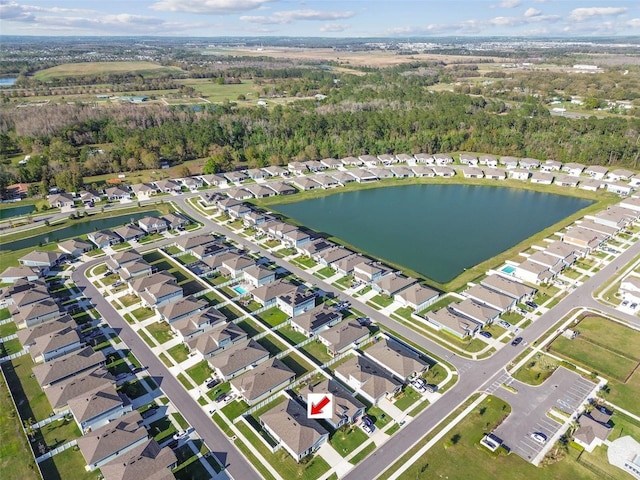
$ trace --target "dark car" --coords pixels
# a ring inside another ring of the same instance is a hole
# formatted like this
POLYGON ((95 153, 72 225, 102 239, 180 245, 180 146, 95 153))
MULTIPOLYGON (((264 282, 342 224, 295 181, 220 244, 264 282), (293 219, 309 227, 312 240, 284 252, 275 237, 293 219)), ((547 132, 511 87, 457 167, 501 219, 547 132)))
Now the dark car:
POLYGON ((492 338, 492 334, 490 332, 486 331, 480 331, 479 334, 480 335, 486 338, 492 338))
POLYGON ((529 301, 528 302, 527 300, 526 305, 533 309, 538 308, 538 306, 535 302, 529 301))
POLYGON ((207 383, 206 386, 210 389, 214 387, 220 383, 221 383, 220 380, 219 380, 215 379, 217 380, 212 380, 207 383))
POLYGON ((520 344, 523 340, 523 338, 521 337, 516 337, 511 343, 512 346, 516 346, 520 344))

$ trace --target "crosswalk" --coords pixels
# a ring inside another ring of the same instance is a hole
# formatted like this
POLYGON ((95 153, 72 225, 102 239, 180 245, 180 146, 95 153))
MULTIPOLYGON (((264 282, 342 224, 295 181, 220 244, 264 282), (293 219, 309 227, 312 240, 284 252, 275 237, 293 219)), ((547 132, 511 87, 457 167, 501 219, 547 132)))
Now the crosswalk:
POLYGON ((513 377, 507 372, 503 372, 494 382, 485 389, 485 393, 492 394, 503 384, 509 385, 514 381, 513 377))

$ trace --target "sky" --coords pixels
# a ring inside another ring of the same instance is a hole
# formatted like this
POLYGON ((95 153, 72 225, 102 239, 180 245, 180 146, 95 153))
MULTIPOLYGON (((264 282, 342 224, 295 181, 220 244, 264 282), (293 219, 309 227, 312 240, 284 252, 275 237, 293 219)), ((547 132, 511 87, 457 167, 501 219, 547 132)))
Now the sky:
POLYGON ((640 1, 615 0, 321 0, 26 0, 0 0, 0 34, 58 36, 81 35, 145 36, 149 35, 195 37, 239 36, 382 37, 398 38, 420 36, 609 36, 640 35, 640 1))

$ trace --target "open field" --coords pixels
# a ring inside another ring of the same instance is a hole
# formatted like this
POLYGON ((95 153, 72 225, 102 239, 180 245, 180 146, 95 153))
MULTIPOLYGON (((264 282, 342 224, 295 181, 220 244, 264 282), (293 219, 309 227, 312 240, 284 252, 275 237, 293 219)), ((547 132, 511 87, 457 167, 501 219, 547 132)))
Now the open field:
POLYGON ((123 74, 128 73, 135 74, 139 74, 145 77, 151 77, 169 73, 179 73, 184 71, 177 67, 166 67, 152 62, 140 61, 133 62, 97 62, 75 63, 64 64, 39 71, 34 75, 37 80, 44 81, 48 81, 55 78, 74 76, 83 76, 114 74, 123 74))

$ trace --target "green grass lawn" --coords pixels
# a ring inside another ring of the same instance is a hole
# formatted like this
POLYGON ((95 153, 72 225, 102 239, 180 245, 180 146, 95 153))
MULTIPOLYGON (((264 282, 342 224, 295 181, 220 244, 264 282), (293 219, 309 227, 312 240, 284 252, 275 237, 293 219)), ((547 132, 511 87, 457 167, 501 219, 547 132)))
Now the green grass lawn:
POLYGON ((287 325, 277 330, 278 334, 279 334, 288 340, 292 345, 296 345, 306 340, 307 338, 306 336, 295 330, 289 325, 287 325))
POLYGON ((33 361, 29 355, 24 355, 1 365, 3 370, 13 397, 16 403, 21 419, 25 420, 32 418, 37 422, 43 420, 48 417, 52 410, 48 400, 37 381, 32 375, 33 361))
POLYGON ((366 410, 367 416, 371 418, 377 428, 382 428, 392 421, 392 418, 386 414, 383 410, 376 406, 371 406, 366 410))
POLYGON ((284 351, 288 348, 285 344, 276 339, 274 335, 268 335, 257 340, 259 344, 269 351, 270 355, 273 356, 284 351))
POLYGON ((237 323, 238 328, 239 327, 247 333, 249 337, 252 337, 263 331, 263 330, 259 328, 257 324, 253 321, 247 318, 237 323))
POLYGON ((226 417, 232 420, 239 417, 245 413, 250 407, 244 400, 240 400, 236 399, 221 409, 223 413, 224 413, 226 417))
POLYGON ((311 342, 304 346, 300 348, 300 352, 301 351, 315 359, 321 364, 328 362, 332 358, 327 352, 326 346, 319 341, 315 341, 311 342))
POLYGON ((501 319, 513 325, 515 325, 519 323, 524 317, 516 312, 510 311, 500 316, 501 319))
POLYGON ((296 378, 297 378, 313 370, 314 367, 305 360, 299 355, 293 352, 281 358, 281 361, 288 367, 296 373, 296 378))
POLYGON ((156 345, 153 341, 143 329, 138 329, 140 330, 137 330, 138 335, 146 342, 149 347, 155 347, 156 345))
POLYGON ((640 371, 636 370, 626 383, 622 383, 616 380, 610 379, 608 386, 610 391, 607 395, 607 400, 637 415, 640 415, 640 405, 638 401, 640 397, 640 371))
POLYGON ((400 394, 396 398, 394 405, 401 410, 405 411, 416 402, 421 399, 421 395, 414 389, 410 386, 406 386, 400 394))
POLYGON ((4 351, 2 356, 6 356, 14 354, 19 352, 23 349, 18 339, 14 339, 6 341, 0 344, 0 351, 4 351))
POLYGON ((328 278, 333 276, 337 273, 330 267, 326 266, 319 270, 313 274, 317 276, 324 279, 324 278, 328 278))
POLYGON ((173 332, 170 326, 165 322, 158 322, 151 324, 146 327, 147 330, 159 344, 165 343, 173 338, 173 332))
POLYGON ((337 286, 343 290, 351 287, 354 278, 353 275, 348 275, 342 277, 333 283, 336 287, 337 286))
MULTIPOLYGON (((506 478, 516 480, 526 480, 534 478, 538 480, 575 479, 587 480, 601 478, 583 467, 574 460, 578 452, 570 452, 564 460, 545 467, 536 467, 526 462, 517 455, 493 455, 478 444, 484 433, 490 432, 510 410, 509 405, 497 397, 488 397, 405 472, 400 478, 404 479, 427 478, 447 478, 451 480, 466 480, 470 478, 477 480, 494 480, 498 478, 506 478), (463 457, 465 462, 459 462, 463 457)), ((381 478, 389 478, 386 474, 381 478)))
POLYGON ((365 458, 376 449, 376 445, 375 444, 371 442, 357 454, 352 457, 352 458, 348 461, 354 465, 356 465, 365 458))
POLYGON ((383 308, 388 306, 392 304, 393 302, 393 298, 386 295, 380 294, 378 294, 370 299, 370 303, 371 302, 383 308))
POLYGON ((200 297, 201 298, 205 300, 210 304, 208 305, 216 305, 224 301, 222 297, 219 296, 219 295, 212 291, 210 291, 200 297))
POLYGON ((197 385, 200 385, 206 381, 206 379, 210 377, 213 371, 206 360, 201 361, 201 362, 186 370, 186 372, 193 380, 197 385))
POLYGON ((126 382, 119 387, 119 389, 122 393, 126 394, 128 398, 132 400, 146 394, 147 392, 146 388, 140 380, 136 380, 132 382, 128 381, 126 382))
POLYGON ((314 261, 314 260, 307 256, 303 256, 299 257, 295 257, 294 262, 299 264, 304 267, 308 269, 317 266, 317 262, 314 261))
POLYGON ((554 372, 561 363, 553 358, 546 355, 538 354, 515 372, 514 377, 517 380, 530 385, 541 385, 554 372))
POLYGON ((187 377, 182 373, 177 374, 177 379, 179 380, 186 390, 190 390, 194 388, 194 387, 187 377))
POLYGON ((29 447, 21 426, 22 423, 18 414, 14 408, 10 394, 6 384, 2 381, 0 384, 0 437, 3 439, 0 442, 0 471, 4 480, 35 480, 39 478, 38 469, 31 455, 28 451, 29 447))
POLYGON ((201 459, 194 455, 190 459, 180 464, 173 472, 176 480, 210 480, 210 475, 207 470, 203 465, 201 459))
POLYGON ((244 315, 240 312, 235 308, 229 304, 226 305, 221 307, 217 307, 220 312, 227 317, 228 321, 232 321, 244 315))
POLYGON ((141 307, 132 311, 131 312, 131 313, 135 318, 139 322, 147 319, 154 315, 155 313, 153 309, 146 307, 141 307))
POLYGON ((80 438, 81 433, 77 425, 73 419, 68 419, 64 418, 46 425, 40 429, 40 433, 42 436, 46 445, 50 448, 55 448, 75 439, 80 438))
POLYGON ((39 464, 44 480, 61 480, 69 478, 69 472, 73 472, 73 480, 96 480, 101 472, 98 469, 91 472, 85 471, 86 463, 81 451, 70 448, 44 461, 39 464))
POLYGON ((148 428, 149 433, 159 442, 161 442, 176 433, 177 429, 169 419, 168 417, 164 417, 151 423, 148 428))
POLYGON ((276 307, 273 307, 257 315, 257 317, 271 327, 275 327, 280 324, 287 320, 288 315, 276 307))
POLYGON ((344 427, 339 429, 331 436, 330 443, 339 454, 343 457, 348 455, 357 448, 368 440, 367 434, 359 427, 351 425, 345 428, 344 427))
POLYGON ((178 364, 184 361, 188 358, 189 350, 184 344, 180 343, 180 344, 174 346, 167 350, 167 353, 172 357, 174 361, 178 364))
POLYGON ((126 307, 129 307, 139 302, 140 300, 136 295, 128 294, 119 298, 120 302, 126 307))
POLYGON ((173 413, 172 416, 174 420, 179 426, 183 431, 188 429, 189 428, 189 424, 188 423, 180 413, 173 413))
POLYGON ((11 316, 10 312, 8 308, 2 308, 4 309, 0 309, 0 320, 5 320, 10 318, 11 316))
POLYGON ((111 374, 115 376, 122 373, 127 373, 131 371, 131 370, 125 360, 119 359, 115 361, 107 364, 106 367, 111 374))

